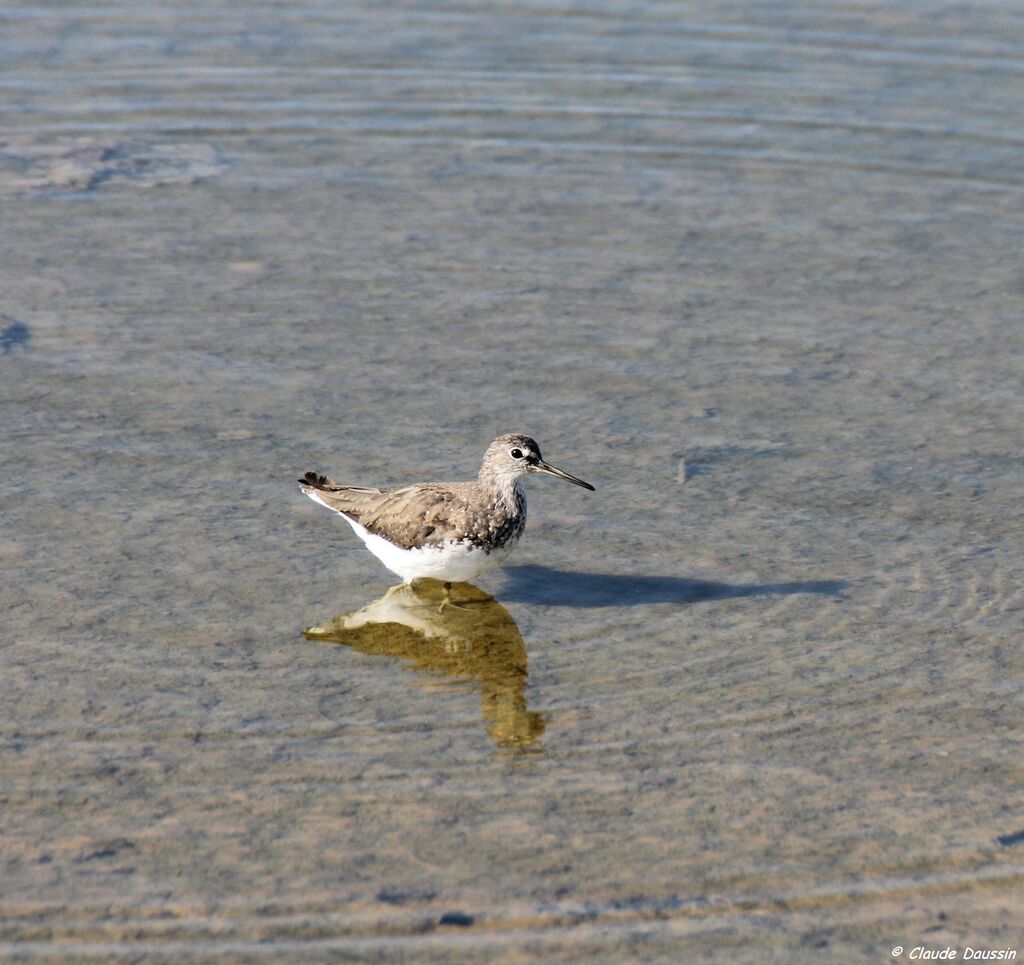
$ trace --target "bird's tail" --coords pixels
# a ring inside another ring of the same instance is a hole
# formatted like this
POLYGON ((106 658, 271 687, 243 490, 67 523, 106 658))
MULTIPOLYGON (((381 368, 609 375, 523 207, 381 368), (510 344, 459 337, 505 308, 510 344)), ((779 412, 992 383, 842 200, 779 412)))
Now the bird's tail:
POLYGON ((311 490, 316 490, 330 492, 338 491, 343 487, 324 475, 311 471, 304 473, 304 477, 298 480, 300 487, 307 493, 311 490))

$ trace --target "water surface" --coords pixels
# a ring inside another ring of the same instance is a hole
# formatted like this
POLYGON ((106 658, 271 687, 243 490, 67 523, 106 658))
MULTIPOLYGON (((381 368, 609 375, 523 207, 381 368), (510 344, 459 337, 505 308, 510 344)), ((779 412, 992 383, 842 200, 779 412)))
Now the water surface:
POLYGON ((0 10, 0 201, 3 205, 0 361, 3 583, 0 948, 28 957, 314 960, 888 960, 892 946, 1020 947, 1024 861, 1021 779, 1024 438, 1022 301, 1024 18, 1013 3, 558 3, 298 3, 37 4, 0 10), (506 570, 481 579, 461 612, 403 596, 342 523, 299 495, 294 479, 309 468, 361 485, 472 477, 491 438, 513 429, 534 435, 548 459, 598 486, 593 495, 548 479, 531 480, 529 531, 506 570))

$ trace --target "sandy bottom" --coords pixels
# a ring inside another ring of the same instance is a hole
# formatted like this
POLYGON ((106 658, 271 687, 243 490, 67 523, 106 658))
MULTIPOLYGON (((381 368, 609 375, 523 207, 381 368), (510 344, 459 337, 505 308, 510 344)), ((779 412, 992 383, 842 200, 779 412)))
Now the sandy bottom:
POLYGON ((0 310, 2 645, 0 649, 0 957, 31 959, 543 961, 890 961, 892 947, 1016 948, 1023 956, 1022 641, 1024 606, 1024 362, 1021 141, 1024 23, 1011 5, 678 4, 323 6, 305 0, 285 5, 54 7, 7 19, 0 36, 8 94, 0 111, 3 295, 0 310), (530 480, 530 526, 509 565, 445 601, 438 585, 399 588, 340 521, 301 496, 294 479, 309 468, 364 486, 473 476, 492 436, 515 429, 537 437, 548 460, 596 484, 593 495, 551 479, 530 480))

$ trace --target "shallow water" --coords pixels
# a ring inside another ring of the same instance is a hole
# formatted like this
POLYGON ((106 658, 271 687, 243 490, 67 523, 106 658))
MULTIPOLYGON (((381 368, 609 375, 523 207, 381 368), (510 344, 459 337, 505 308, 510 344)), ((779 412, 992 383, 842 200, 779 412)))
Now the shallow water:
POLYGON ((1017 4, 690 3, 332 4, 11 5, 0 11, 0 190, 4 283, 0 314, 3 604, 0 947, 6 956, 368 960, 889 960, 892 946, 1022 947, 1021 707, 1024 210, 1024 18, 1017 4), (386 592, 392 581, 338 520, 300 496, 293 480, 307 468, 362 485, 471 476, 493 435, 529 431, 550 461, 596 484, 594 495, 549 479, 530 480, 530 527, 515 556, 454 611, 386 592))

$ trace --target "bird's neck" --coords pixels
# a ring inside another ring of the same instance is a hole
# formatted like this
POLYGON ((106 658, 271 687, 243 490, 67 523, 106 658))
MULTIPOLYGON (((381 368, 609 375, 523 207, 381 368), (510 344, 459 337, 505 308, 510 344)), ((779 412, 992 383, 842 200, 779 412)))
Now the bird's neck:
POLYGON ((510 516, 517 516, 525 513, 526 501, 526 494, 521 477, 515 478, 506 476, 488 475, 481 474, 480 482, 504 508, 510 516))

